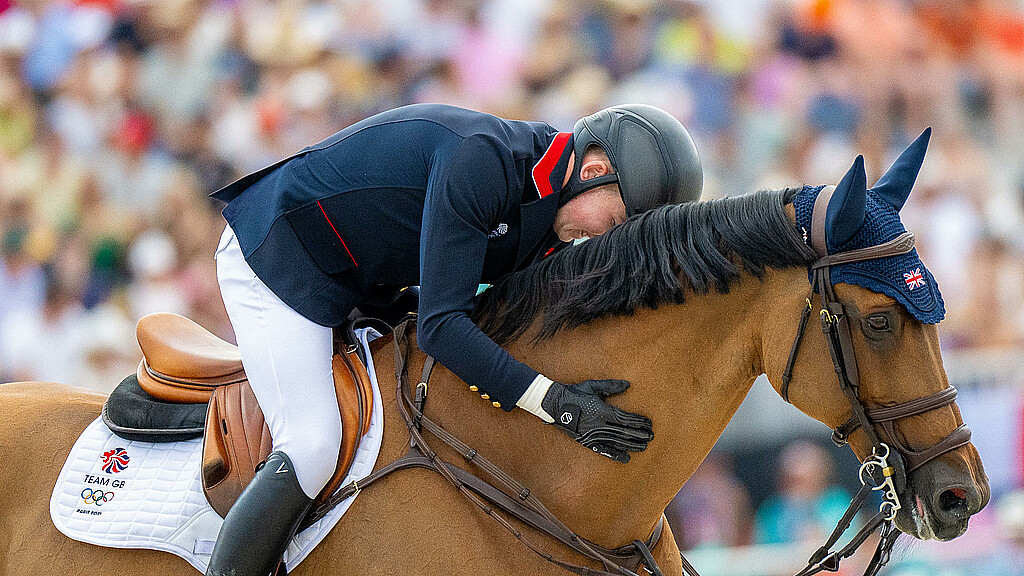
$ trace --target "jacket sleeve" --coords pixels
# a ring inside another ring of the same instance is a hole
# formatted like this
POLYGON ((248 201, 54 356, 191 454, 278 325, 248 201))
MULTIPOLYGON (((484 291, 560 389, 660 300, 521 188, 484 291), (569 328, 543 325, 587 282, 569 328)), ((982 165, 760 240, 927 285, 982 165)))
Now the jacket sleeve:
POLYGON ((488 139, 471 135, 458 145, 431 176, 426 193, 420 243, 420 300, 417 338, 420 348, 469 384, 477 386, 481 395, 486 394, 504 410, 511 411, 538 373, 514 358, 479 329, 469 318, 482 273, 488 241, 488 232, 511 200, 507 182, 506 167, 500 153, 488 139))

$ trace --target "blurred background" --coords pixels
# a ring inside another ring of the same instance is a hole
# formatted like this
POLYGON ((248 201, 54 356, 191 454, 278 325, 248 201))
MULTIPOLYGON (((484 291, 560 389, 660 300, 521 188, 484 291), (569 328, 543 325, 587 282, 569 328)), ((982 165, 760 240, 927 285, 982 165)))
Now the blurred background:
MULTIPOLYGON (((1024 575, 1024 101, 1024 2, 1020 0, 746 0, 728 1, 382 0, 373 1, 87 0, 56 2, 0 0, 0 381, 46 379, 108 392, 139 360, 133 324, 141 316, 159 310, 187 315, 226 339, 234 340, 218 292, 212 255, 224 223, 208 192, 378 111, 414 102, 445 102, 517 119, 542 120, 569 131, 576 119, 611 104, 636 101, 659 105, 683 120, 703 154, 706 199, 789 185, 836 183, 860 152, 874 181, 904 146, 927 126, 935 128, 924 169, 902 215, 944 296, 948 315, 939 327, 945 365, 990 476, 994 498, 965 536, 949 544, 903 542, 887 575, 1024 575)), ((667 511, 680 545, 703 574, 786 575, 798 569, 840 516, 856 483, 856 462, 849 450, 827 445, 828 430, 794 411, 762 382, 757 384, 719 444, 667 511)))

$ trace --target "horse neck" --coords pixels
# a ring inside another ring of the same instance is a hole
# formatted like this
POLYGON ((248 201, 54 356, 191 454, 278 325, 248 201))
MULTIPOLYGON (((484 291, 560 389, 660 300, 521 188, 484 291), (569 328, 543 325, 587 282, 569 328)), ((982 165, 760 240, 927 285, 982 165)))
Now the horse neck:
MULTIPOLYGON (((686 304, 664 306, 656 310, 639 310, 634 315, 602 319, 533 345, 528 336, 508 346, 514 356, 556 381, 570 384, 590 378, 624 378, 633 384, 627 392, 610 400, 616 406, 649 416, 654 422, 655 438, 644 453, 634 454, 630 463, 622 465, 583 449, 555 427, 542 425, 536 417, 518 408, 507 414, 492 407, 446 369, 437 370, 431 384, 427 415, 529 487, 560 519, 583 536, 603 546, 614 547, 648 535, 668 503, 708 453, 762 370, 761 329, 768 315, 773 291, 771 278, 790 271, 770 272, 763 283, 747 275, 726 294, 688 295, 686 304)), ((465 465, 458 456, 448 452, 449 460, 465 465)))

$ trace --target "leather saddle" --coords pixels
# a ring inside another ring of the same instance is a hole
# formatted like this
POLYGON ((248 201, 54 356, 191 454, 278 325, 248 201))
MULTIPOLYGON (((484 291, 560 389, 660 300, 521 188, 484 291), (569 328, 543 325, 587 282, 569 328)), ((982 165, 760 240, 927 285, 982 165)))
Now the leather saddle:
MULTIPOLYGON (((223 517, 255 474, 255 467, 271 453, 272 440, 262 412, 245 375, 237 347, 217 337, 189 319, 175 314, 159 313, 143 317, 137 324, 137 337, 144 356, 136 374, 139 386, 157 400, 169 403, 208 403, 203 437, 202 482, 205 495, 215 511, 223 517)), ((335 473, 314 501, 315 510, 339 487, 353 462, 358 444, 369 428, 373 396, 370 378, 357 352, 358 346, 344 344, 337 329, 335 335, 335 353, 332 363, 336 393, 342 422, 342 443, 335 473)))

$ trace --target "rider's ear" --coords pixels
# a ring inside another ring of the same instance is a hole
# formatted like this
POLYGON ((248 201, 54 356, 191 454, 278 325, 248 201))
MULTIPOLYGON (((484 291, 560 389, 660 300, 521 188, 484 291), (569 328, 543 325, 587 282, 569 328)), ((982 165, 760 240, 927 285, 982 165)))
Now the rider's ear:
POLYGON ((931 131, 930 126, 912 143, 906 148, 887 171, 872 187, 872 191, 876 193, 889 204, 898 210, 901 209, 909 195, 918 175, 923 162, 930 137, 931 131))
POLYGON ((829 201, 826 213, 825 226, 827 243, 830 249, 837 248, 847 242, 862 225, 865 217, 866 189, 866 176, 863 156, 859 155, 850 169, 839 183, 829 201))
POLYGON ((609 162, 600 158, 584 158, 584 162, 580 169, 580 180, 588 180, 595 177, 602 176, 609 173, 609 162))

